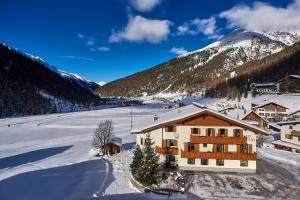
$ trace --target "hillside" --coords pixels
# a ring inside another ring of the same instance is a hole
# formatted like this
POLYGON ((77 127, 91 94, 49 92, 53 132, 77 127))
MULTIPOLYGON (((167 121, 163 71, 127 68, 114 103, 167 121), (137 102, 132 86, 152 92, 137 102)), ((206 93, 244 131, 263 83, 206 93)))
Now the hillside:
POLYGON ((154 95, 160 93, 192 93, 204 90, 213 86, 219 82, 238 75, 236 70, 248 62, 258 60, 271 55, 280 51, 300 40, 300 36, 297 34, 278 32, 252 32, 244 30, 235 30, 226 37, 202 49, 179 56, 166 62, 149 69, 115 81, 106 84, 97 90, 101 96, 114 96, 137 97, 150 95, 154 95))
MULTIPOLYGON (((242 66, 235 71, 239 75, 230 79, 221 81, 206 91, 206 96, 222 98, 226 97, 231 99, 240 98, 242 96, 247 97, 251 82, 252 83, 262 83, 275 82, 279 80, 284 79, 289 75, 296 74, 296 75, 300 74, 300 42, 299 42, 289 47, 288 47, 282 51, 269 56, 264 58, 260 60, 252 61, 242 66)), ((287 92, 293 92, 293 88, 299 88, 299 85, 288 88, 280 88, 287 92)))
POLYGON ((86 108, 90 106, 100 103, 100 99, 91 92, 92 88, 84 80, 80 80, 69 73, 64 72, 63 74, 53 67, 49 65, 40 59, 20 52, 4 44, 0 44, 0 117, 35 114, 42 114, 56 112, 72 111, 86 108))

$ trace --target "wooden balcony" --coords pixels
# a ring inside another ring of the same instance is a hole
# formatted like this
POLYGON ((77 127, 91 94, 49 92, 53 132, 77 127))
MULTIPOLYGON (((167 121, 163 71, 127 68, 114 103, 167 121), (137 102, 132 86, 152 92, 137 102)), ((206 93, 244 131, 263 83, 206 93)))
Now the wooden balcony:
POLYGON ((194 158, 213 159, 217 159, 236 160, 256 160, 257 158, 257 154, 255 153, 227 153, 209 152, 189 152, 181 150, 181 157, 184 158, 194 158))
POLYGON ((225 137, 217 136, 206 136, 190 135, 190 141, 193 143, 199 143, 216 144, 246 144, 247 142, 247 138, 245 137, 225 137))
POLYGON ((177 155, 178 155, 178 151, 179 152, 177 147, 167 148, 160 147, 156 146, 155 151, 156 153, 161 154, 177 155))

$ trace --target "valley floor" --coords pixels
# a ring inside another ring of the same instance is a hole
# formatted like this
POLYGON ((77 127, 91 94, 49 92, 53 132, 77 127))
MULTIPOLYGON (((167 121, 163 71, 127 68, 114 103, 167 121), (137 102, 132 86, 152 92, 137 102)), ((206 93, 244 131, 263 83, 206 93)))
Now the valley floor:
MULTIPOLYGON (((114 108, 83 112, 14 118, 0 119, 0 200, 28 199, 32 200, 39 199, 137 199, 168 199, 168 197, 140 193, 131 184, 129 180, 129 166, 132 154, 132 148, 135 143, 135 135, 130 135, 130 111, 133 110, 133 126, 152 119, 154 113, 166 111, 159 109, 159 104, 149 106, 114 108), (93 132, 99 122, 110 118, 114 124, 116 136, 122 138, 123 146, 123 152, 118 155, 103 159, 95 158, 90 152, 93 132)), ((267 149, 261 149, 260 157, 257 174, 247 175, 219 173, 205 173, 187 174, 187 193, 183 195, 172 195, 170 199, 204 199, 209 198, 213 199, 222 198, 278 199, 282 198, 293 199, 300 196, 298 189, 300 185, 300 166, 275 158, 282 157, 294 158, 300 162, 300 156, 286 152, 282 153, 267 149)))

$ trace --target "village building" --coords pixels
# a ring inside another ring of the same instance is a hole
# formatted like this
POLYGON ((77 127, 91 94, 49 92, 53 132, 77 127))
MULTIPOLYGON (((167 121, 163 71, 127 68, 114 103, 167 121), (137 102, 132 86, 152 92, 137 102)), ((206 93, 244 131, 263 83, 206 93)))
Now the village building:
POLYGON ((300 110, 295 111, 293 112, 288 115, 289 116, 289 120, 292 121, 300 121, 300 110))
POLYGON ((291 121, 287 122, 281 122, 276 124, 278 128, 280 126, 281 140, 275 141, 272 143, 276 149, 279 149, 293 152, 300 153, 300 121, 291 121))
POLYGON ((288 108, 277 103, 273 102, 269 102, 259 105, 256 106, 252 108, 257 114, 261 116, 265 119, 270 122, 275 122, 286 121, 288 116, 288 108))
POLYGON ((167 166, 173 167, 177 167, 182 170, 202 171, 218 171, 241 172, 255 172, 257 156, 256 151, 256 139, 257 135, 270 135, 267 131, 258 127, 236 119, 207 108, 196 103, 187 106, 162 114, 154 121, 145 124, 132 130, 132 134, 136 134, 137 145, 144 146, 147 134, 152 138, 155 146, 155 150, 160 156, 160 161, 167 166))
POLYGON ((108 145, 109 147, 109 154, 112 155, 117 154, 121 152, 122 144, 122 139, 117 137, 116 137, 112 138, 112 139, 108 145))
POLYGON ((254 90, 259 93, 264 94, 276 94, 280 92, 280 82, 276 82, 274 83, 255 83, 251 84, 251 85, 252 90, 254 90))

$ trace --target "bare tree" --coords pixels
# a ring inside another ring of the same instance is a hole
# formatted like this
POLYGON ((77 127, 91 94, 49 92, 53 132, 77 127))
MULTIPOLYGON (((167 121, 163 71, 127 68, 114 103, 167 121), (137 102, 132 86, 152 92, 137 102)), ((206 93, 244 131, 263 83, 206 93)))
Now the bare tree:
POLYGON ((99 150, 99 154, 102 153, 102 155, 105 155, 109 153, 109 144, 112 140, 114 136, 113 129, 113 124, 111 120, 107 120, 103 122, 100 122, 97 128, 94 133, 93 140, 93 147, 98 150, 99 150))

